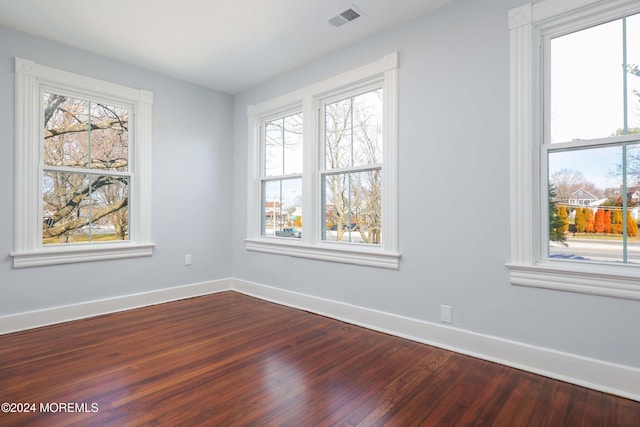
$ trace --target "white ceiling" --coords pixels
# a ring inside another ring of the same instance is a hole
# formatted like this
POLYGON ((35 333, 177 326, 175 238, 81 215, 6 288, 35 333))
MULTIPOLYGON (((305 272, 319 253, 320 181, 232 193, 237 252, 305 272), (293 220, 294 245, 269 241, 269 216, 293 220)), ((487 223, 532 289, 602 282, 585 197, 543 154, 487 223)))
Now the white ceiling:
POLYGON ((72 46, 232 94, 241 92, 286 71, 354 42, 400 24, 445 4, 451 0, 354 0, 354 4, 346 0, 77 0, 0 0, 0 24, 72 46), (362 17, 339 28, 332 27, 326 20, 352 6, 363 13, 362 17))

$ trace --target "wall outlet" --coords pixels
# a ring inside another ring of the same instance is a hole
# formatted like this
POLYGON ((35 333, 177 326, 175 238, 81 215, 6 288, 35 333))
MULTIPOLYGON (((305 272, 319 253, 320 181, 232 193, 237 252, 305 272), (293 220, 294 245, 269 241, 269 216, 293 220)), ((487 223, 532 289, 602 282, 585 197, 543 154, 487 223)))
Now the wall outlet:
POLYGON ((185 257, 185 266, 190 266, 192 263, 192 258, 191 254, 186 254, 185 257))
POLYGON ((452 307, 447 305, 441 305, 440 308, 440 316, 441 322, 446 323, 452 323, 452 307))

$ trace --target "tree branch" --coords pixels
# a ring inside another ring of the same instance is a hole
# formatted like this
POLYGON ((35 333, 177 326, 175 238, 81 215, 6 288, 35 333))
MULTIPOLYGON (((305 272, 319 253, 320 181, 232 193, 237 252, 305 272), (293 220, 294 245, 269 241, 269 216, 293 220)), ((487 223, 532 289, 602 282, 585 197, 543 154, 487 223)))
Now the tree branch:
POLYGON ((58 95, 51 95, 49 102, 45 109, 45 127, 53 115, 56 110, 60 105, 66 101, 66 97, 58 95))
POLYGON ((45 228, 43 231, 43 237, 46 238, 57 237, 69 231, 84 227, 90 223, 97 221, 104 217, 109 215, 122 209, 128 205, 128 198, 125 198, 120 202, 105 209, 103 211, 91 216, 92 217, 80 218, 69 221, 61 225, 49 228, 45 228))
MULTIPOLYGON (((74 133, 85 132, 89 130, 89 124, 85 123, 77 123, 66 126, 52 129, 45 129, 45 140, 59 135, 70 133, 74 133)), ((119 118, 111 118, 95 123, 91 124, 91 130, 102 129, 106 129, 113 128, 115 124, 127 123, 127 121, 119 118)))
POLYGON ((57 211, 53 217, 45 219, 45 222, 50 226, 56 224, 66 217, 75 209, 80 205, 80 203, 88 198, 91 191, 94 191, 104 186, 109 185, 118 180, 122 181, 125 179, 105 176, 100 176, 88 186, 83 189, 79 192, 75 193, 73 197, 68 201, 64 207, 57 211))

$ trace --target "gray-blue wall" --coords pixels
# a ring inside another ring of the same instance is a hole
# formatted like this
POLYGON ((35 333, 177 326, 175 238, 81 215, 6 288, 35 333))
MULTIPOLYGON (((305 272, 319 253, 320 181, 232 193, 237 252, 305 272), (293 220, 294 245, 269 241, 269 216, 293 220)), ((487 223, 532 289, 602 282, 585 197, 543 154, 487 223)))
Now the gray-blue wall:
POLYGON ((232 96, 224 94, 9 29, 0 26, 0 198, 3 202, 0 215, 0 316, 89 301, 232 277, 230 250, 232 213, 229 208, 231 198, 232 116, 232 96), (152 91, 154 95, 153 114, 152 205, 152 237, 156 245, 152 257, 13 270, 10 254, 13 248, 14 59, 15 55, 46 65, 120 84, 152 91), (193 263, 189 268, 184 265, 184 256, 187 252, 192 255, 193 263))

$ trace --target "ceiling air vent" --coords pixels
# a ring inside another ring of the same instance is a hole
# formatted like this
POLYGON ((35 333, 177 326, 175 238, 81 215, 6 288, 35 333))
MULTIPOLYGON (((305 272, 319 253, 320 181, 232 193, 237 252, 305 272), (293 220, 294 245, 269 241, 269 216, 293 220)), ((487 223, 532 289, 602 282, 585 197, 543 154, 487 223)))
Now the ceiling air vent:
POLYGON ((353 21, 361 16, 361 13, 357 11, 353 8, 350 8, 346 10, 329 19, 328 22, 335 27, 339 27, 345 24, 353 21))

